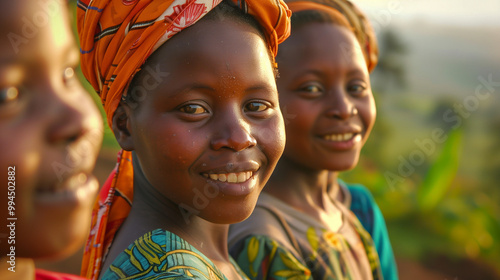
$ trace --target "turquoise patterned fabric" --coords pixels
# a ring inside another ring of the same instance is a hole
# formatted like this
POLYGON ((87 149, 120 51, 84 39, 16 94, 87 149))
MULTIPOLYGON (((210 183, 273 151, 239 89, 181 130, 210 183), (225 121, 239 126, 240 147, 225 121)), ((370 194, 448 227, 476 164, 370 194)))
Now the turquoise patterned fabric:
POLYGON ((356 215, 367 232, 371 235, 379 257, 383 276, 385 280, 398 280, 399 278, 395 259, 385 221, 381 211, 369 190, 361 184, 347 184, 339 179, 339 183, 344 185, 348 190, 351 195, 351 202, 349 206, 350 210, 356 215))
POLYGON ((335 230, 306 214, 291 207, 273 196, 262 193, 255 210, 250 218, 238 224, 231 225, 229 238, 230 244, 230 253, 250 279, 289 280, 366 280, 370 279, 379 280, 383 279, 378 255, 371 237, 358 220, 344 205, 336 203, 342 214, 343 225, 335 230))
MULTIPOLYGON (((190 279, 213 279, 228 280, 208 258, 182 238, 170 232, 161 229, 157 229, 147 233, 135 241, 123 252, 115 259, 109 269, 103 274, 102 279, 108 280, 115 279, 181 279, 185 280, 190 279)), ((233 263, 242 277, 242 279, 248 279, 241 271, 236 264, 233 263)))

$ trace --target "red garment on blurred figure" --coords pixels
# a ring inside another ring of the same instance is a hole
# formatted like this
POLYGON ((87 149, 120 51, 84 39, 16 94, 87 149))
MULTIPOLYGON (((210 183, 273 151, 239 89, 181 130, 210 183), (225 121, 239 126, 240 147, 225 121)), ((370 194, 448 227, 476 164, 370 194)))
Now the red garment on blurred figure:
POLYGON ((47 270, 37 269, 36 272, 35 279, 38 280, 84 280, 85 278, 80 277, 80 276, 62 273, 46 271, 47 270))

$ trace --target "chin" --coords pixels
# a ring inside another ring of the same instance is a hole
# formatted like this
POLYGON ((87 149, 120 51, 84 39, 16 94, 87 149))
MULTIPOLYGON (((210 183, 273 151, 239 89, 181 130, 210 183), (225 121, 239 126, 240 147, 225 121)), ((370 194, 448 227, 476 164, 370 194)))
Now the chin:
POLYGON ((247 219, 252 213, 254 209, 256 204, 256 199, 252 204, 247 201, 241 202, 234 202, 234 204, 230 206, 221 206, 209 216, 203 217, 202 218, 210 222, 218 224, 233 224, 241 222, 247 219))
POLYGON ((357 159, 353 161, 346 161, 342 162, 338 161, 333 163, 327 168, 325 169, 332 171, 340 172, 349 171, 353 169, 357 166, 358 161, 357 159))
POLYGON ((77 251, 84 243, 90 227, 90 215, 86 210, 75 215, 70 215, 63 219, 59 219, 41 220, 37 223, 35 222, 30 225, 24 225, 19 231, 25 234, 19 234, 19 241, 15 242, 24 245, 19 247, 19 255, 28 258, 53 260, 62 259, 69 256, 77 251))
POLYGON ((58 237, 45 235, 37 238, 30 237, 28 241, 24 242, 23 240, 19 239, 19 243, 23 242, 25 244, 23 246, 18 248, 18 254, 20 257, 36 259, 51 260, 55 260, 62 259, 69 256, 79 249, 82 245, 81 239, 76 239, 68 240, 65 238, 62 240, 57 240, 58 237))

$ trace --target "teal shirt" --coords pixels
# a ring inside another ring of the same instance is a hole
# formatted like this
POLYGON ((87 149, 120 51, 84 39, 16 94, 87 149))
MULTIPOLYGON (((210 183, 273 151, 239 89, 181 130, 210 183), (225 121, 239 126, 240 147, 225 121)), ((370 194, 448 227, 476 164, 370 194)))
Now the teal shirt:
MULTIPOLYGON (((102 280, 121 279, 183 279, 181 280, 199 279, 214 280, 212 279, 228 280, 212 262, 212 261, 182 238, 170 232, 161 229, 157 229, 147 233, 135 241, 123 252, 115 259, 110 267, 102 276, 102 280)), ((233 264, 242 277, 242 279, 248 279, 234 262, 233 264)))
POLYGON ((356 215, 367 232, 371 235, 378 254, 383 276, 385 280, 397 280, 398 278, 397 266, 395 260, 386 225, 385 220, 380 209, 376 203, 372 195, 368 189, 362 185, 358 184, 348 184, 340 180, 339 181, 340 184, 345 186, 351 195, 351 203, 349 206, 350 210, 356 215))

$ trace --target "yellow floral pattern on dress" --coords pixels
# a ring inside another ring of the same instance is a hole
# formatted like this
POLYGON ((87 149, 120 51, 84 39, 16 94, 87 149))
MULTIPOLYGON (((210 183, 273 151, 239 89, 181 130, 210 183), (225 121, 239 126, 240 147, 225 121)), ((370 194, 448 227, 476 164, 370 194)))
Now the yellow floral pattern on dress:
POLYGON ((285 250, 275 241, 271 240, 264 236, 253 236, 245 240, 245 249, 236 260, 236 262, 244 265, 239 267, 252 279, 283 280, 311 280, 311 271, 304 265, 291 253, 285 250))
MULTIPOLYGON (((299 244, 301 256, 296 256, 286 248, 267 236, 261 235, 250 235, 240 243, 241 248, 234 250, 240 253, 233 255, 243 271, 252 279, 279 280, 307 280, 311 279, 326 280, 357 280, 349 269, 345 255, 353 249, 343 235, 323 229, 311 227, 306 229, 304 243, 299 244)), ((363 245, 372 271, 373 279, 377 280, 382 279, 380 272, 380 264, 378 260, 378 256, 370 236, 358 222, 353 222, 353 226, 363 245)))
MULTIPOLYGON (((115 279, 146 279, 150 280, 159 279, 178 279, 189 280, 193 279, 216 280, 228 280, 211 261, 194 247, 180 237, 170 232, 161 229, 157 229, 144 235, 135 241, 115 259, 109 269, 103 274, 102 279, 106 280, 115 279)), ((248 279, 235 263, 233 262, 242 279, 248 279)))

